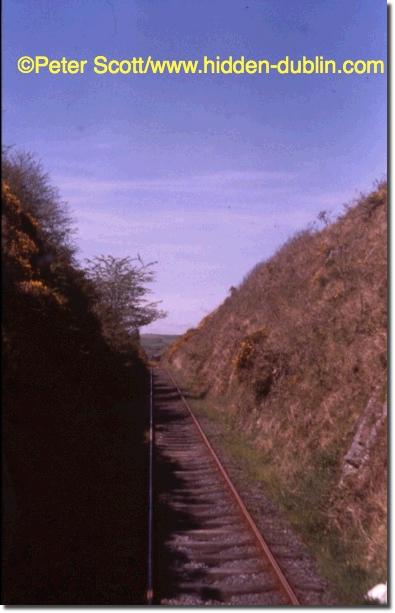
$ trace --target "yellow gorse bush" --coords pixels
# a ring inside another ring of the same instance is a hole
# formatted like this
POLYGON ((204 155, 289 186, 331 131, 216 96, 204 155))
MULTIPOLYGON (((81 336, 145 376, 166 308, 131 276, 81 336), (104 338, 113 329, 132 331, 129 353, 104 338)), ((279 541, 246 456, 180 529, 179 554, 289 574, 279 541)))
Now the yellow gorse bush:
POLYGON ((254 353, 257 346, 261 344, 267 339, 268 335, 268 330, 264 327, 251 334, 244 338, 239 347, 239 349, 235 357, 234 364, 237 370, 240 370, 251 366, 254 353))
POLYGON ((50 288, 42 281, 37 279, 31 279, 26 281, 22 281, 18 283, 18 287, 23 293, 28 294, 45 297, 52 299, 60 305, 64 306, 67 302, 66 298, 57 291, 50 288))

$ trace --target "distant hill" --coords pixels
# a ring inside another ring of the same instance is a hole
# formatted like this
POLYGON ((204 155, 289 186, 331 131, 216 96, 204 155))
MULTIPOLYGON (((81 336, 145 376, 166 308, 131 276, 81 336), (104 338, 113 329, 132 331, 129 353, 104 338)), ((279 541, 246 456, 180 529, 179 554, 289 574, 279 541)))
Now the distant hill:
POLYGON ((386 518, 387 490, 386 461, 387 309, 387 184, 382 182, 371 194, 362 197, 334 223, 328 223, 327 215, 321 214, 322 230, 308 229, 288 241, 271 259, 256 266, 238 288, 234 288, 221 306, 204 319, 196 329, 190 330, 168 349, 167 359, 181 381, 235 424, 235 431, 249 437, 252 448, 258 450, 262 459, 260 469, 273 493, 322 557, 331 557, 339 562, 334 570, 363 585, 370 585, 386 576, 386 518))
POLYGON ((157 355, 161 355, 166 348, 172 343, 176 341, 179 337, 179 335, 153 334, 141 334, 140 340, 143 347, 149 358, 151 358, 157 355))

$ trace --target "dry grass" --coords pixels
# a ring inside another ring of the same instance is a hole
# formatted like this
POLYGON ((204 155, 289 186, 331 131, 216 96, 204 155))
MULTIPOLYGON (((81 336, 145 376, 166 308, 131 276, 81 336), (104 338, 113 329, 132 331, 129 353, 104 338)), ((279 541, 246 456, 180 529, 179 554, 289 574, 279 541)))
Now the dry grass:
POLYGON ((369 399, 376 396, 383 403, 386 395, 386 345, 387 185, 381 182, 376 190, 348 208, 340 219, 320 230, 309 229, 292 238, 268 261, 258 265, 220 307, 169 350, 168 359, 172 366, 193 383, 196 392, 214 402, 221 397, 254 448, 270 460, 272 472, 291 507, 289 511, 302 531, 313 541, 328 533, 333 535, 331 552, 322 552, 322 558, 347 555, 349 578, 361 589, 378 575, 385 581, 386 569, 386 446, 385 421, 368 452, 365 462, 343 483, 344 460, 369 399), (313 503, 320 509, 318 525, 315 512, 311 523, 304 509, 313 503))

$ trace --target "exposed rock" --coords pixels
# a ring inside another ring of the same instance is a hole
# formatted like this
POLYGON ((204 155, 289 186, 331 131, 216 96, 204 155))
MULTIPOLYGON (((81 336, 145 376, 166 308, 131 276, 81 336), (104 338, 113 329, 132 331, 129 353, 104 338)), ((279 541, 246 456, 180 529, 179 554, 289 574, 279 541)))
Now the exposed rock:
POLYGON ((357 422, 356 429, 351 445, 344 458, 339 486, 343 486, 346 478, 356 473, 368 463, 371 450, 375 443, 378 434, 387 416, 387 402, 380 402, 376 394, 370 398, 364 411, 357 422))

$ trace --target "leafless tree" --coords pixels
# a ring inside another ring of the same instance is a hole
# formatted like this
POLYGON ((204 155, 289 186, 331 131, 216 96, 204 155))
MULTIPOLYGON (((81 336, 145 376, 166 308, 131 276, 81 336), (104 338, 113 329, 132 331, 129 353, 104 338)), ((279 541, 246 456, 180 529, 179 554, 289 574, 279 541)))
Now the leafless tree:
POLYGON ((129 257, 117 258, 110 255, 100 255, 86 261, 86 272, 96 288, 98 299, 96 310, 102 322, 104 331, 113 341, 118 342, 123 338, 135 336, 141 327, 166 316, 166 313, 159 308, 160 301, 150 301, 147 297, 151 291, 148 286, 154 280, 155 274, 153 267, 157 262, 144 263, 140 256, 133 258, 129 257))

